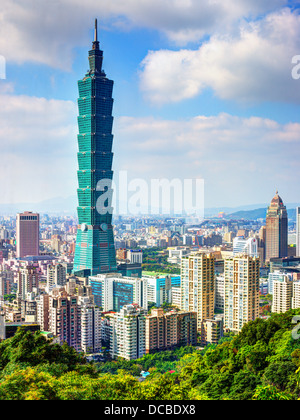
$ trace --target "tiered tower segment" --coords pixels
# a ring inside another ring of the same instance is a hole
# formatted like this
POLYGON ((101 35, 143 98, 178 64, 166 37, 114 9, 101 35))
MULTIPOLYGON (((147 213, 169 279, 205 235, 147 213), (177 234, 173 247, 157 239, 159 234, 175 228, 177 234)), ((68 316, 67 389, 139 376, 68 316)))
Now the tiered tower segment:
POLYGON ((113 157, 112 149, 113 137, 112 133, 113 119, 112 115, 113 101, 112 97, 113 81, 108 79, 102 69, 103 51, 100 51, 97 30, 97 19, 95 25, 95 35, 92 48, 89 52, 89 70, 83 79, 78 82, 79 93, 78 106, 79 110, 78 125, 79 129, 78 140, 78 203, 77 209, 79 224, 77 232, 73 272, 78 275, 85 276, 116 271, 116 261, 112 222, 112 211, 106 201, 104 208, 102 204, 104 196, 101 194, 107 194, 107 190, 101 186, 101 181, 107 186, 107 180, 111 181, 113 177, 112 165, 113 157))

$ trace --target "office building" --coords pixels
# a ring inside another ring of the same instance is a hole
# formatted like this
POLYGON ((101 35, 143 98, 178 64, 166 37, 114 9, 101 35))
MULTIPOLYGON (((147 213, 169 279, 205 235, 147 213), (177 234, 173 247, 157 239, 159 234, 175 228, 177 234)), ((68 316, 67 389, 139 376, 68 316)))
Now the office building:
POLYGON ((142 264, 143 260, 143 255, 142 250, 127 250, 126 258, 128 259, 130 263, 134 264, 135 263, 142 264))
POLYGON ((296 257, 290 256, 291 257, 277 258, 271 258, 270 261, 270 272, 272 273, 276 271, 293 272, 300 272, 300 257, 296 257))
POLYGON ((266 256, 266 261, 270 261, 271 258, 277 258, 284 257, 288 256, 288 217, 286 208, 284 205, 282 200, 277 191, 276 194, 272 200, 267 212, 266 219, 266 244, 265 248, 266 256))
POLYGON ((110 322, 110 353, 112 358, 120 357, 129 360, 134 360, 143 357, 146 353, 146 310, 136 305, 126 305, 117 313, 106 314, 110 322))
POLYGON ((16 225, 16 256, 21 259, 27 256, 39 256, 39 214, 30 212, 25 212, 17 214, 16 225))
POLYGON ((226 259, 224 272, 225 278, 225 290, 224 327, 229 329, 234 332, 238 333, 247 322, 252 321, 259 317, 259 258, 241 254, 241 255, 226 259))
POLYGON ((108 79, 102 68, 103 56, 103 51, 100 50, 97 32, 97 22, 95 22, 95 34, 92 48, 89 52, 89 64, 90 68, 83 79, 78 82, 79 93, 78 106, 79 110, 78 125, 79 129, 78 142, 78 188, 77 192, 78 198, 78 213, 79 225, 77 231, 73 273, 81 277, 85 277, 102 273, 113 272, 117 270, 113 232, 111 198, 112 193, 111 184, 113 175, 112 166, 113 155, 112 150, 113 137, 112 132, 113 119, 112 114, 113 101, 112 97, 113 81, 108 79))
POLYGON ((117 272, 119 272, 122 276, 129 277, 137 277, 141 278, 142 276, 142 265, 139 263, 121 263, 117 265, 117 272))
POLYGON ((147 279, 143 278, 128 277, 124 277, 120 274, 116 273, 107 273, 89 277, 89 283, 91 286, 95 304, 105 312, 112 311, 120 311, 124 305, 138 304, 141 308, 148 309, 147 286, 147 279))
POLYGON ((177 246, 179 247, 172 247, 168 249, 169 253, 168 259, 166 260, 170 263, 175 264, 180 264, 183 256, 186 256, 190 254, 190 248, 186 247, 181 247, 177 246))
POLYGON ((215 281, 215 258, 213 254, 198 252, 182 258, 181 263, 181 310, 188 312, 197 312, 197 327, 203 339, 203 344, 205 339, 202 335, 204 331, 204 321, 207 319, 212 319, 214 315, 215 281))
POLYGON ((165 277, 157 277, 145 276, 142 278, 147 279, 147 284, 148 302, 156 303, 155 304, 158 308, 164 303, 172 303, 172 287, 180 287, 181 281, 180 276, 175 276, 169 275, 165 277))
POLYGON ((258 240, 255 238, 249 238, 245 239, 244 237, 235 237, 233 241, 233 255, 237 255, 243 253, 250 256, 254 257, 258 257, 258 240))

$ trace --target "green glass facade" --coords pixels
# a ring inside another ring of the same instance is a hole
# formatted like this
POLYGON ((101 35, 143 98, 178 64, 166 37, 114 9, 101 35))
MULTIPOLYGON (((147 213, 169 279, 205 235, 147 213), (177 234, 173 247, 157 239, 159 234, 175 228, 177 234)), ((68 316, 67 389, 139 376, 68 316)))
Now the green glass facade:
POLYGON ((78 137, 78 206, 77 210, 79 223, 77 233, 73 272, 78 275, 85 276, 116 271, 116 261, 112 222, 112 211, 109 200, 105 199, 111 191, 109 183, 113 177, 112 165, 113 157, 112 149, 113 137, 112 133, 113 119, 112 113, 113 105, 112 93, 113 89, 113 81, 108 79, 102 69, 103 53, 100 49, 97 37, 97 22, 95 28, 95 37, 92 48, 89 52, 89 70, 83 79, 78 82, 79 95, 78 102, 78 108, 79 112, 78 121, 79 132, 78 137), (102 181, 106 187, 100 186, 102 181))

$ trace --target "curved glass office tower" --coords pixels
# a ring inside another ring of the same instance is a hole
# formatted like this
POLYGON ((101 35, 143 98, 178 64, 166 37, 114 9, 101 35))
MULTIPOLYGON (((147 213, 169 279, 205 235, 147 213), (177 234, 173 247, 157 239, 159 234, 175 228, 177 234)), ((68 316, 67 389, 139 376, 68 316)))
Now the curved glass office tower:
POLYGON ((112 149, 113 137, 112 133, 113 119, 112 115, 113 101, 112 97, 113 81, 108 79, 102 69, 103 53, 99 48, 99 43, 97 33, 97 19, 95 25, 95 35, 92 48, 89 52, 89 70, 83 79, 78 82, 79 93, 78 106, 79 111, 78 124, 79 129, 78 140, 78 206, 77 210, 79 222, 77 233, 74 262, 73 273, 82 276, 94 275, 116 271, 116 259, 112 224, 111 191, 111 181, 113 176, 112 165, 113 156, 112 149))

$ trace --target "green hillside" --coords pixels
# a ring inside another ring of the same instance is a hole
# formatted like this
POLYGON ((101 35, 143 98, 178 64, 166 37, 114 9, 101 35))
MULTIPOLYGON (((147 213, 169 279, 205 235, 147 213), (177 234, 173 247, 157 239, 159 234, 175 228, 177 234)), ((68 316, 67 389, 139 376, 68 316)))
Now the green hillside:
POLYGON ((239 335, 225 337, 219 345, 209 347, 201 351, 191 347, 187 347, 171 351, 147 355, 137 361, 111 361, 95 364, 87 363, 84 357, 78 354, 68 346, 51 345, 39 332, 34 334, 20 330, 15 336, 0 343, 0 400, 256 400, 298 400, 300 391, 300 340, 292 337, 292 329, 298 326, 292 323, 293 315, 300 315, 300 309, 282 314, 274 314, 267 320, 258 319, 247 324, 239 335), (143 383, 137 380, 141 370, 150 371, 150 375, 143 383))

